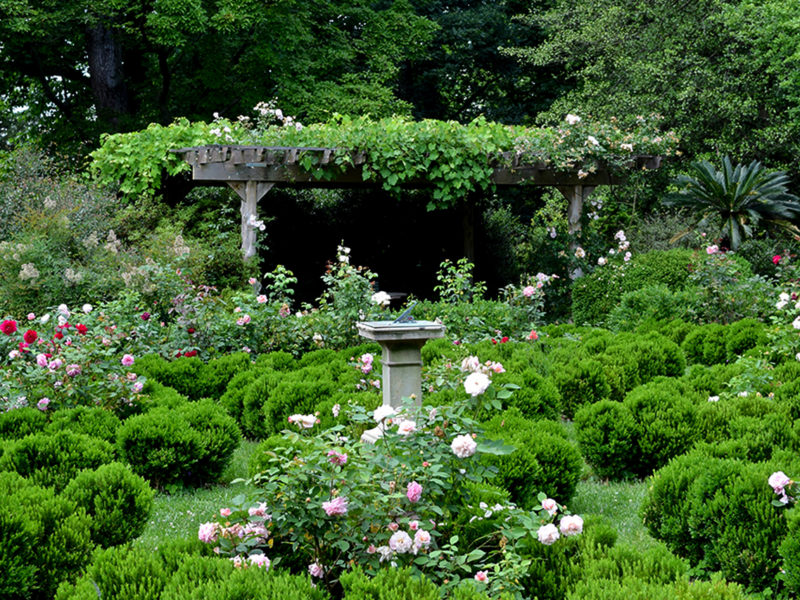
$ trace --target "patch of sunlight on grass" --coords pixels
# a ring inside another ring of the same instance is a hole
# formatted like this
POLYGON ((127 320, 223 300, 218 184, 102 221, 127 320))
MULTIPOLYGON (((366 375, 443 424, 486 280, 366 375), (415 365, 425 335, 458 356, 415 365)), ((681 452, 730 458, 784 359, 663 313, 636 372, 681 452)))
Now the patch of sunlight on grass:
MULTIPOLYGON (((196 536, 200 524, 209 520, 235 496, 247 489, 243 483, 231 484, 227 482, 203 488, 182 490, 173 494, 156 494, 150 518, 143 533, 134 543, 153 550, 168 540, 191 538, 196 536)), ((235 479, 248 477, 248 463, 259 442, 243 441, 234 453, 230 463, 223 474, 222 481, 229 482, 235 479)))
POLYGON ((643 551, 658 543, 647 531, 639 515, 639 509, 647 491, 646 481, 624 482, 605 482, 594 478, 579 482, 575 495, 569 505, 569 510, 574 514, 585 515, 604 515, 618 531, 618 543, 625 543, 643 551))

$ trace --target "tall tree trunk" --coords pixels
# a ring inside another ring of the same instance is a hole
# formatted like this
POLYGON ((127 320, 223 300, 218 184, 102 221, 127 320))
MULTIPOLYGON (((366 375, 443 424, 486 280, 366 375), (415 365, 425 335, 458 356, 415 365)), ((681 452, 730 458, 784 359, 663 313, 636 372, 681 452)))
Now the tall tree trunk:
POLYGON ((113 31, 100 22, 88 28, 87 32, 88 56, 90 80, 98 118, 109 121, 118 127, 120 117, 129 113, 129 102, 127 86, 125 80, 122 59, 122 50, 121 46, 114 36, 113 31))

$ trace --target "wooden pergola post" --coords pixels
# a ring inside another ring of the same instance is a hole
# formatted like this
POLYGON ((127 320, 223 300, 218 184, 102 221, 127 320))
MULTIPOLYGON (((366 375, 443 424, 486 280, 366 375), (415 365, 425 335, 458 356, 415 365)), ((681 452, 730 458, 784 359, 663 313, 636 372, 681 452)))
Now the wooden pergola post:
POLYGON ((241 198, 240 212, 241 216, 241 229, 242 249, 245 261, 251 259, 256 252, 257 227, 253 224, 257 219, 257 204, 275 184, 274 182, 260 182, 251 180, 244 182, 228 182, 228 184, 241 198))

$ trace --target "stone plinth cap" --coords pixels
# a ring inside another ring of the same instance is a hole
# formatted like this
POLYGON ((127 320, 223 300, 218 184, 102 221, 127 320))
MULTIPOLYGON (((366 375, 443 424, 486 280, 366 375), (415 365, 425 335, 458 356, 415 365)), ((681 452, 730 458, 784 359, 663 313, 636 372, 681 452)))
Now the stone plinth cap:
POLYGON ((380 342, 387 341, 394 341, 431 339, 444 337, 445 327, 440 323, 429 321, 396 322, 392 321, 369 321, 367 322, 358 322, 356 325, 360 335, 368 339, 380 342))

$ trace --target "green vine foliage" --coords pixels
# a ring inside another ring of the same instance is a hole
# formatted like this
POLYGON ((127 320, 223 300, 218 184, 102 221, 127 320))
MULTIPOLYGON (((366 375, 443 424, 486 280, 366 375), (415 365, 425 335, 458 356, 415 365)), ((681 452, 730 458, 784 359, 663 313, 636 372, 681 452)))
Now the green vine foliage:
POLYGON ((101 183, 117 185, 127 197, 157 192, 163 173, 176 174, 189 168, 169 149, 214 144, 233 145, 237 144, 308 148, 335 148, 330 163, 321 165, 319 152, 308 151, 300 154, 298 162, 304 170, 321 180, 330 180, 353 165, 358 155, 365 158, 362 170, 364 180, 379 183, 386 191, 397 192, 404 186, 412 183, 429 185, 433 191, 429 209, 451 206, 472 191, 489 189, 494 166, 511 166, 511 157, 518 154, 523 163, 538 163, 562 171, 578 171, 579 177, 585 177, 601 168, 622 169, 629 168, 635 155, 676 155, 677 138, 673 132, 659 132, 657 118, 639 118, 632 128, 622 129, 615 120, 602 123, 570 114, 560 127, 532 128, 499 124, 480 117, 466 124, 434 120, 414 121, 398 116, 376 120, 366 116, 354 118, 336 114, 329 122, 303 126, 290 119, 253 122, 243 116, 236 122, 218 120, 210 124, 189 122, 183 118, 168 126, 151 125, 143 131, 105 136, 99 149, 93 153, 92 172, 101 183))

